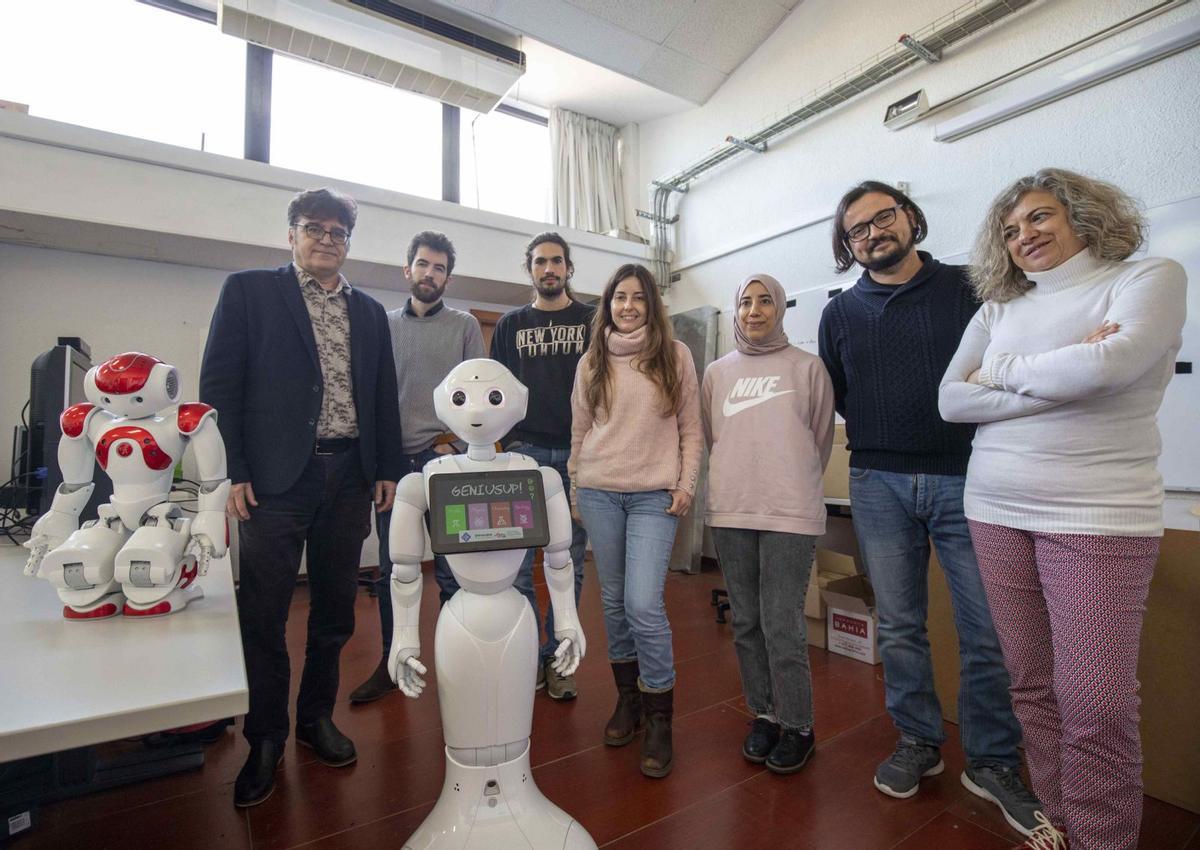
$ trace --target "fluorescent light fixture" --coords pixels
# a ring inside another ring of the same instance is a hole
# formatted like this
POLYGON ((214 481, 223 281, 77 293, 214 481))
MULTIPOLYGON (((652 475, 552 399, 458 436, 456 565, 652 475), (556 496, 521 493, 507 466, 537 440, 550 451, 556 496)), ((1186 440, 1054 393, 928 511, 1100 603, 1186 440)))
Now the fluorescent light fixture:
POLYGON ((935 125, 934 141, 949 142, 957 140, 1075 93, 1194 46, 1200 42, 1200 13, 1122 47, 1107 55, 1093 60, 1052 78, 1033 85, 1024 92, 1001 98, 935 125))

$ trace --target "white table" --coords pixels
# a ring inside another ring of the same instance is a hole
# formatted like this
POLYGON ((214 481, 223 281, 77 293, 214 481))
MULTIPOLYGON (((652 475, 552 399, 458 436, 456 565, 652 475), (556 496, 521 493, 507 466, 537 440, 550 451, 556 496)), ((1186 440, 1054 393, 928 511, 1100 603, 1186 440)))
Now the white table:
POLYGON ((144 620, 120 617, 94 622, 68 622, 62 616, 62 603, 48 582, 22 575, 26 550, 6 542, 0 545, 0 762, 90 745, 243 714, 248 710, 248 692, 229 559, 214 560, 200 582, 206 596, 178 614, 144 620))

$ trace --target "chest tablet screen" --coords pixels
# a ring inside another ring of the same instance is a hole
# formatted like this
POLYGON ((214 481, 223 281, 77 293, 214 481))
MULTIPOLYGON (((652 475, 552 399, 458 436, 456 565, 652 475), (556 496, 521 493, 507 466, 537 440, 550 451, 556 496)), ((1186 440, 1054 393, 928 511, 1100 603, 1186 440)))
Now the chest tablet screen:
POLYGON ((449 554, 543 547, 550 541, 541 473, 536 469, 524 470, 433 474, 428 479, 429 511, 427 516, 432 550, 436 554, 449 554))

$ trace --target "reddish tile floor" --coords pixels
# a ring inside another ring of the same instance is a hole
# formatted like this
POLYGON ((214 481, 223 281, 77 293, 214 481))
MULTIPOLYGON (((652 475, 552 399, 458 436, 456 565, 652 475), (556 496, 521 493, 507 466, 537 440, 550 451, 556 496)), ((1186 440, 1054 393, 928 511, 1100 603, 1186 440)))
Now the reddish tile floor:
MULTIPOLYGON (((880 795, 869 782, 874 765, 889 753, 896 735, 883 708, 882 670, 817 649, 811 650, 818 748, 806 770, 786 779, 744 762, 739 752, 747 721, 728 625, 716 625, 709 602, 711 588, 722 585, 718 574, 670 575, 666 586, 678 669, 675 730, 676 766, 668 779, 652 781, 639 774, 637 744, 615 749, 600 744, 601 730, 616 697, 605 655, 596 584, 590 563, 581 609, 590 651, 578 675, 579 699, 557 704, 540 694, 535 701, 532 755, 535 778, 544 793, 578 819, 602 846, 622 849, 874 848, 1002 850, 1018 840, 993 807, 967 793, 957 779, 964 763, 954 726, 947 726, 946 773, 925 782, 918 796, 903 802, 880 795)), ((358 631, 342 655, 342 696, 334 720, 356 743, 360 758, 351 768, 329 769, 289 741, 275 794, 260 807, 238 811, 232 804, 232 784, 248 750, 243 738, 232 730, 208 749, 204 769, 43 807, 39 828, 14 842, 14 848, 287 848, 301 846, 324 849, 399 847, 429 811, 443 781, 443 756, 434 672, 424 697, 413 702, 396 693, 372 705, 351 708, 344 700, 380 660, 376 602, 362 592, 358 604, 358 631)), ((1147 798, 1140 848, 1200 850, 1200 816, 1147 798)), ((303 653, 307 590, 297 590, 288 631, 293 663, 293 699, 303 653)), ((422 630, 428 664, 437 602, 437 586, 426 580, 422 630)))

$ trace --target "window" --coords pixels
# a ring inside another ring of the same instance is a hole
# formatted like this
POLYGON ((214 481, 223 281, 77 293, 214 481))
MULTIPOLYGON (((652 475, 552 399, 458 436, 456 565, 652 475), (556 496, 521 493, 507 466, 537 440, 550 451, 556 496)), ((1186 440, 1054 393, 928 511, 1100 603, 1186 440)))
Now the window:
POLYGON ((441 135, 442 107, 438 101, 276 53, 272 70, 271 164, 344 180, 434 199, 441 198, 441 135))
POLYGON ((550 194, 550 152, 548 127, 496 111, 484 114, 463 110, 461 122, 461 203, 465 205, 540 222, 548 221, 550 194))
POLYGON ((243 149, 245 42, 222 34, 214 25, 128 0, 61 0, 6 4, 4 10, 5 48, 0 53, 0 99, 28 104, 30 115, 241 158, 243 149))

